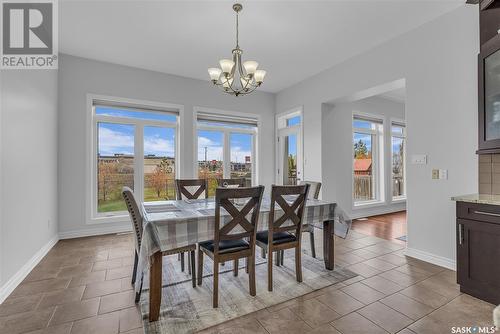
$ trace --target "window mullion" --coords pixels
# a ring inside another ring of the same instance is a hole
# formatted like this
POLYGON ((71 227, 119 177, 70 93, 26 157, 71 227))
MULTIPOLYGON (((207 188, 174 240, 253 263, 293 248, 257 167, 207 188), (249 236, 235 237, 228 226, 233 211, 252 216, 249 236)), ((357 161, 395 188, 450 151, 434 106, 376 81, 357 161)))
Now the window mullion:
POLYGON ((230 138, 231 132, 227 130, 223 132, 224 136, 223 138, 224 142, 223 149, 223 167, 224 165, 223 172, 224 178, 230 178, 231 169, 230 154, 230 138))
POLYGON ((134 153, 134 192, 140 199, 144 200, 144 125, 137 124, 135 129, 134 148, 135 146, 134 153))

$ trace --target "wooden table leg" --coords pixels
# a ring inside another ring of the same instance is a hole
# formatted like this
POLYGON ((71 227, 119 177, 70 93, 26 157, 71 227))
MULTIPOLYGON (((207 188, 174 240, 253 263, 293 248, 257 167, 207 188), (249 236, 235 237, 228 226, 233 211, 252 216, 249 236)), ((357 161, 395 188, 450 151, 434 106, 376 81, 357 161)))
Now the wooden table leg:
POLYGON ((325 268, 329 270, 334 270, 334 221, 324 221, 323 224, 323 255, 325 264, 325 268))
POLYGON ((162 283, 162 252, 157 252, 151 256, 150 279, 149 303, 150 303, 149 317, 149 321, 157 321, 159 317, 161 301, 162 283))

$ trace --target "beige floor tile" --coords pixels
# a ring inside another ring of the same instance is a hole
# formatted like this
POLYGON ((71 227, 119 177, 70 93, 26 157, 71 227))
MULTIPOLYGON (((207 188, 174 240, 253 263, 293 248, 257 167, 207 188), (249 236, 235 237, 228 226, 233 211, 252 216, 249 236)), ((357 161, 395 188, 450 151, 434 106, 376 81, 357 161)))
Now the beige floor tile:
POLYGON ((106 277, 106 271, 101 271, 97 272, 91 272, 80 275, 76 277, 73 277, 70 282, 69 287, 74 287, 102 281, 104 281, 106 277))
POLYGON ((11 298, 23 296, 32 295, 44 292, 56 291, 57 290, 64 289, 68 286, 70 279, 66 278, 54 278, 56 279, 51 279, 33 282, 23 283, 18 286, 13 292, 10 296, 11 298))
POLYGON ((72 266, 62 267, 58 273, 57 277, 60 278, 71 278, 91 271, 92 267, 92 263, 83 263, 85 264, 80 264, 72 266))
POLYGON ((459 285, 455 283, 451 283, 447 282, 445 278, 437 276, 431 276, 431 277, 420 282, 415 285, 420 286, 436 292, 446 297, 450 298, 454 298, 461 294, 459 285))
POLYGON ((306 333, 310 334, 343 334, 338 331, 330 324, 325 324, 325 325, 318 327, 314 329, 309 332, 306 333))
POLYGON ((0 317, 8 316, 13 314, 27 312, 32 311, 35 309, 42 297, 42 294, 33 295, 15 298, 7 298, 0 306, 0 317))
POLYGON ((406 264, 395 268, 395 270, 399 271, 417 279, 422 280, 429 277, 435 274, 419 267, 406 264))
POLYGON ((354 312, 332 322, 332 325, 338 330, 343 333, 348 334, 382 334, 387 333, 386 331, 374 323, 355 312, 354 312))
POLYGON ((315 328, 332 321, 340 317, 340 314, 334 311, 330 308, 316 299, 310 299, 299 303, 295 306, 290 307, 290 310, 296 314, 310 326, 313 328, 315 328))
POLYGON ((392 294, 405 288, 391 281, 380 276, 375 276, 370 278, 369 278, 362 281, 360 282, 376 290, 385 294, 385 295, 392 294))
POLYGON ((54 307, 50 307, 42 310, 37 310, 29 312, 22 313, 18 313, 10 316, 0 318, 0 334, 14 334, 23 333, 40 329, 45 328, 49 322, 51 317, 54 312, 54 307))
POLYGON ((130 291, 122 292, 108 295, 101 297, 101 303, 99 309, 99 314, 101 314, 119 310, 135 306, 135 294, 132 290, 130 291))
POLYGON ((424 287, 420 287, 416 285, 414 285, 405 289, 400 292, 404 295, 427 305, 435 309, 447 303, 450 299, 424 287))
POLYGON ((67 323, 63 324, 49 327, 35 331, 27 333, 28 334, 70 334, 73 323, 67 323))
POLYGON ((137 307, 132 307, 119 311, 119 318, 120 316, 119 326, 120 332, 125 332, 134 329, 143 327, 142 317, 140 311, 137 307))
POLYGON ((397 333, 398 334, 416 334, 416 333, 407 328, 406 328, 402 330, 397 333))
POLYGON ((366 278, 374 276, 380 273, 382 271, 363 263, 356 263, 358 264, 351 265, 346 268, 351 271, 366 278))
POLYGON ((385 305, 379 302, 375 302, 357 311, 361 315, 375 323, 387 331, 391 333, 396 333, 406 327, 413 322, 413 320, 400 313, 385 305))
POLYGON ((365 260, 363 263, 368 265, 380 271, 385 271, 393 269, 397 267, 397 266, 393 264, 380 259, 381 258, 372 258, 374 259, 365 260))
POLYGON ((96 317, 100 301, 98 297, 93 299, 85 300, 66 304, 57 306, 54 315, 51 320, 50 323, 51 326, 63 323, 82 319, 95 316, 96 317))
POLYGON ((91 283, 85 286, 85 290, 83 294, 83 299, 88 299, 120 292, 122 291, 122 283, 120 279, 116 280, 91 283))
POLYGON ((371 303, 381 299, 385 297, 385 294, 382 293, 359 282, 343 288, 340 290, 348 294, 354 298, 365 304, 371 303))
POLYGON ((85 288, 84 286, 77 287, 45 293, 38 307, 40 309, 50 306, 54 306, 67 303, 79 301, 81 300, 83 292, 85 288))
POLYGON ((379 274, 379 276, 385 278, 405 287, 415 284, 424 279, 426 277, 422 277, 418 278, 413 276, 410 276, 394 269, 379 274))
POLYGON ((380 300, 381 302, 414 320, 416 320, 428 314, 434 310, 433 308, 425 304, 419 302, 400 293, 397 293, 380 300))
POLYGON ((114 312, 90 318, 81 320, 75 322, 71 331, 71 334, 117 334, 119 331, 119 316, 118 312, 114 312))
POLYGON ((92 271, 99 271, 109 269, 118 268, 122 266, 122 261, 121 257, 116 259, 109 260, 94 262, 93 264, 92 271))
POLYGON ((111 269, 108 269, 106 273, 106 280, 113 280, 122 278, 127 277, 132 275, 133 267, 134 266, 123 266, 123 267, 111 269))
POLYGON ((406 264, 407 264, 407 259, 404 257, 398 256, 391 253, 392 254, 386 254, 378 257, 376 258, 392 264, 396 266, 400 266, 406 264))
POLYGON ((341 291, 334 291, 315 298, 332 309, 340 315, 344 315, 354 311, 364 306, 361 302, 341 291))
POLYGON ((262 315, 257 318, 259 322, 270 334, 279 333, 305 333, 313 329, 309 326, 287 307, 276 312, 271 313, 262 315))

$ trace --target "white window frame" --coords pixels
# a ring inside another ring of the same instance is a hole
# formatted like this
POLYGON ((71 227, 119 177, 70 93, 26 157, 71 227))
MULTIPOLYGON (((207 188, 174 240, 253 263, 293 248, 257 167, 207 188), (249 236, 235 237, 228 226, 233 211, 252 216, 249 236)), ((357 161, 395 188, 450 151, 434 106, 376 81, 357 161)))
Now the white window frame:
POLYGON ((406 176, 407 172, 406 168, 407 136, 406 122, 404 120, 395 118, 391 118, 390 121, 390 164, 391 162, 390 169, 390 175, 391 193, 390 191, 391 202, 395 203, 396 202, 402 202, 406 201, 407 195, 406 188, 407 190, 406 176), (393 150, 392 139, 394 137, 403 139, 404 144, 403 149, 403 154, 404 158, 402 164, 403 162, 403 177, 404 191, 404 195, 398 196, 393 196, 393 187, 392 176, 393 178, 392 169, 393 150), (403 128, 403 134, 393 133, 392 129, 393 125, 398 126, 403 128))
POLYGON ((303 153, 304 151, 304 125, 303 106, 299 106, 281 113, 280 113, 275 116, 275 150, 276 154, 275 169, 275 180, 276 184, 281 185, 283 184, 283 179, 280 173, 281 166, 280 165, 280 147, 281 143, 279 142, 280 132, 285 132, 289 131, 298 133, 297 144, 297 169, 301 171, 300 179, 305 181, 305 158, 303 153), (300 115, 300 124, 291 126, 287 126, 287 120, 295 117, 300 115))
POLYGON ((87 183, 86 196, 86 224, 95 224, 119 222, 129 222, 129 216, 127 211, 123 211, 100 213, 97 210, 98 206, 97 171, 98 135, 97 124, 101 122, 129 125, 135 126, 134 139, 134 194, 138 200, 143 201, 144 191, 144 137, 143 132, 144 126, 155 126, 167 128, 174 128, 175 132, 175 176, 177 177, 181 167, 180 158, 180 148, 179 131, 184 109, 182 105, 140 100, 117 97, 92 94, 87 94, 87 160, 86 185, 87 183), (177 116, 176 122, 136 119, 124 117, 100 115, 95 115, 95 106, 100 104, 132 109, 132 110, 145 111, 153 113, 159 113, 166 112, 177 116))
POLYGON ((230 111, 201 107, 194 107, 194 118, 195 126, 193 127, 194 131, 194 174, 196 179, 198 175, 199 164, 198 159, 198 130, 220 132, 223 134, 223 178, 230 178, 231 169, 230 140, 231 134, 249 134, 253 135, 252 140, 252 186, 259 185, 259 130, 261 127, 261 121, 260 116, 261 115, 230 111), (208 119, 212 115, 215 123, 221 118, 225 118, 232 120, 239 118, 255 121, 257 126, 254 128, 232 128, 221 126, 202 124, 198 123, 198 114, 201 113, 206 114, 208 119))
POLYGON ((378 206, 386 203, 384 189, 385 191, 384 158, 384 133, 385 121, 384 116, 366 113, 354 112, 352 116, 351 123, 352 130, 351 137, 351 160, 354 156, 354 148, 353 139, 355 133, 359 133, 376 136, 374 142, 372 140, 372 173, 374 180, 374 190, 375 198, 372 200, 368 200, 356 201, 354 198, 354 164, 352 159, 351 162, 351 168, 352 172, 351 185, 352 210, 368 207, 366 206, 378 206), (355 119, 370 121, 378 124, 378 129, 354 128, 354 121, 355 119))

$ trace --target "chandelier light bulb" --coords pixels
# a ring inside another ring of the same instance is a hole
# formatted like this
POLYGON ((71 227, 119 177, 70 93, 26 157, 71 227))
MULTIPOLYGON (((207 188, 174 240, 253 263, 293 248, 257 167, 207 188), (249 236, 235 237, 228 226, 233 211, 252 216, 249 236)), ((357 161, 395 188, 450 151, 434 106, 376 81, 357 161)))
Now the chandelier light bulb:
POLYGON ((259 84, 261 84, 264 80, 265 74, 266 76, 266 71, 264 70, 257 70, 254 75, 255 81, 259 84))
POLYGON ((222 71, 224 74, 228 74, 231 73, 232 70, 234 65, 235 65, 234 61, 233 61, 229 59, 223 59, 219 61, 222 71))
POLYGON ((245 67, 245 73, 246 71, 247 75, 253 75, 257 69, 258 65, 259 64, 255 61, 245 61, 243 64, 244 69, 245 67))
POLYGON ((209 68, 208 71, 210 77, 212 81, 217 81, 219 78, 222 72, 223 71, 219 68, 209 68))

